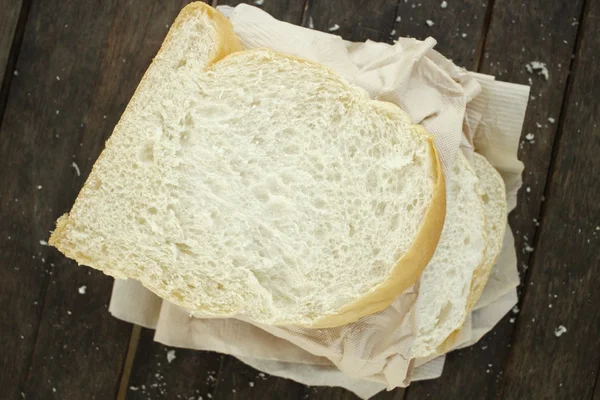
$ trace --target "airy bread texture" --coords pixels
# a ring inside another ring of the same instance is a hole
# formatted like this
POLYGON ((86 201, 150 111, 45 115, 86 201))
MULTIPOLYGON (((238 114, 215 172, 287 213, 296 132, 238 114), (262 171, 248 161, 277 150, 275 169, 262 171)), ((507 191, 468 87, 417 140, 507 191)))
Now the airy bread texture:
POLYGON ((69 214, 60 218, 49 242, 70 258, 116 277, 137 279, 156 294, 200 315, 214 317, 245 317, 264 324, 327 327, 342 325, 387 307, 402 291, 414 284, 434 253, 443 225, 445 210, 445 189, 442 171, 430 136, 395 105, 370 100, 366 92, 351 85, 326 67, 266 50, 242 51, 227 19, 203 3, 193 3, 183 10, 144 77, 69 214))
POLYGON ((437 353, 440 345, 455 331, 461 327, 468 313, 467 305, 470 291, 470 284, 475 271, 483 264, 486 239, 486 224, 477 175, 463 154, 459 151, 455 159, 447 185, 447 211, 445 223, 439 243, 432 259, 425 269, 419 282, 419 293, 415 307, 417 334, 412 348, 414 358, 423 358, 437 353))
POLYGON ((478 178, 482 194, 482 199, 486 221, 486 229, 487 235, 485 256, 483 264, 475 271, 468 302, 468 309, 471 310, 480 298, 492 268, 501 250, 505 231, 507 223, 507 204, 505 184, 501 176, 485 157, 475 153, 473 156, 473 166, 478 178))

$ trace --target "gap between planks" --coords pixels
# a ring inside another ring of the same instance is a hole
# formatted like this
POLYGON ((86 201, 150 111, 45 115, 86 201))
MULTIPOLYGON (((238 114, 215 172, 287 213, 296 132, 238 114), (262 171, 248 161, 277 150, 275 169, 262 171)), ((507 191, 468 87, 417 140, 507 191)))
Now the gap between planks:
POLYGON ((129 381, 134 363, 138 345, 140 340, 141 332, 141 326, 133 324, 132 331, 130 338, 126 356, 121 375, 119 389, 116 398, 118 400, 125 400, 126 398, 129 385, 129 381))
POLYGON ((475 61, 474 70, 480 72, 484 57, 485 49, 487 42, 488 35, 491 24, 493 14, 493 10, 495 5, 495 0, 488 0, 488 3, 483 24, 481 37, 477 46, 476 46, 474 59, 475 61))
POLYGON ((2 122, 6 107, 8 103, 8 97, 15 67, 17 62, 23 39, 26 25, 31 7, 32 0, 22 0, 21 7, 13 35, 13 39, 11 43, 3 77, 0 83, 0 127, 2 122))

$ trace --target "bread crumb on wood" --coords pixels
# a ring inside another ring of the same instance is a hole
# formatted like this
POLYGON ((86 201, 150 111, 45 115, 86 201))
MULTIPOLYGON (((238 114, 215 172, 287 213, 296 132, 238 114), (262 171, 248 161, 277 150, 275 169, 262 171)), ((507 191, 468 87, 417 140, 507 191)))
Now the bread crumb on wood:
POLYGON ((48 245, 47 241, 43 240, 41 240, 40 239, 39 244, 43 246, 48 246, 48 245))
POLYGON ((312 16, 309 16, 308 21, 308 25, 309 29, 314 29, 314 22, 312 16))
POLYGON ((560 337, 562 335, 567 332, 567 328, 565 326, 561 325, 560 325, 555 329, 554 333, 556 337, 560 337))
POLYGON ((82 295, 86 293, 87 287, 84 285, 78 288, 78 290, 79 294, 83 294, 82 295))
POLYGON ((77 176, 81 176, 81 173, 79 168, 77 164, 75 163, 77 162, 72 162, 72 164, 71 164, 73 168, 74 168, 77 175, 77 176))
POLYGON ((555 121, 555 119, 551 117, 549 117, 548 120, 550 123, 554 123, 555 121))
POLYGON ((328 28, 329 33, 330 32, 334 32, 339 30, 340 28, 341 27, 337 24, 334 24, 334 25, 328 28))
POLYGON ((441 8, 443 9, 447 8, 448 5, 446 1, 442 1, 442 3, 440 5, 441 8))
POLYGON ((176 358, 175 351, 176 350, 169 350, 166 355, 168 363, 170 363, 176 358))
POLYGON ((255 0, 254 3, 254 4, 258 6, 262 6, 264 4, 264 0, 255 0))
POLYGON ((427 20, 425 21, 428 26, 431 27, 435 24, 432 20, 427 20))
POLYGON ((532 61, 524 66, 529 73, 537 73, 537 75, 542 75, 547 82, 549 79, 549 72, 545 63, 538 61, 532 61))
POLYGON ((533 141, 535 137, 536 136, 532 133, 527 133, 525 137, 525 139, 529 141, 533 141))
POLYGON ((396 18, 396 22, 401 22, 401 16, 397 16, 396 18))

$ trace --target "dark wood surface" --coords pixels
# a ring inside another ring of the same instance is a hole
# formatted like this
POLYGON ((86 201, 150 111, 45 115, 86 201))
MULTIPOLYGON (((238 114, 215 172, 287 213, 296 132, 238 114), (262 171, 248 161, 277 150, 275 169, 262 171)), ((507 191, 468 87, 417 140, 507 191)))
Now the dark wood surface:
MULTIPOLYGON (((132 327, 111 317, 106 309, 112 281, 100 273, 77 266, 43 244, 57 216, 67 211, 144 71, 185 0, 171 2, 147 1, 141 9, 138 2, 64 2, 57 0, 0 0, 0 119, 0 386, 3 398, 53 399, 159 398, 248 399, 357 399, 354 395, 340 388, 309 388, 289 380, 264 376, 234 358, 213 353, 169 348, 153 341, 152 331, 132 327), (167 351, 175 350, 176 358, 168 363, 167 351), (75 162, 81 173, 79 177, 71 163, 75 162)), ((390 41, 399 36, 436 37, 439 50, 459 64, 513 82, 533 84, 523 134, 534 133, 536 142, 524 141, 519 154, 526 166, 518 207, 511 215, 522 276, 519 313, 508 316, 475 347, 450 354, 442 378, 413 384, 409 389, 379 394, 376 399, 588 398, 599 398, 600 344, 599 277, 600 209, 598 205, 600 162, 599 105, 600 0, 550 1, 534 0, 448 1, 444 9, 441 0, 265 0, 261 7, 280 19, 326 31, 339 24, 337 33, 347 39, 390 41), (527 72, 525 65, 533 60, 547 63, 549 79, 527 72), (568 331, 558 338, 554 330, 562 324, 568 331)), ((234 6, 240 1, 219 1, 234 6)))

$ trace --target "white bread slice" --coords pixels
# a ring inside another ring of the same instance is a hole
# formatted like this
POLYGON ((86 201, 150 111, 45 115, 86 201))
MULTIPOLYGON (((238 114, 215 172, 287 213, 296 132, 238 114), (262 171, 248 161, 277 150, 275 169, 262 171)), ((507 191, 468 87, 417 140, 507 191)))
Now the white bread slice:
POLYGON ((491 271, 501 250, 505 231, 507 223, 507 206, 506 191, 504 181, 498 172, 487 160, 484 156, 474 153, 473 158, 473 166, 479 180, 479 185, 482 191, 482 198, 486 221, 486 227, 487 235, 485 256, 483 264, 475 271, 471 287, 468 303, 468 310, 471 311, 479 299, 487 282, 491 271))
POLYGON ((415 312, 417 332, 412 348, 413 358, 423 358, 436 354, 449 336, 462 326, 467 316, 470 284, 476 270, 483 264, 486 239, 486 224, 484 216, 484 209, 476 173, 460 150, 455 158, 452 173, 447 182, 447 209, 446 220, 438 246, 430 262, 425 269, 419 282, 419 294, 414 308, 415 312))
POLYGON ((203 3, 194 3, 183 9, 114 131, 69 214, 60 218, 49 242, 73 260, 117 277, 136 279, 158 295, 205 317, 242 317, 266 324, 328 327, 341 325, 386 308, 402 291, 414 284, 433 254, 441 232, 445 211, 445 189, 442 171, 430 136, 395 105, 370 100, 364 90, 351 86, 334 72, 320 65, 264 50, 239 51, 239 44, 227 19, 203 3))
MULTIPOLYGON (((466 305, 465 315, 471 312, 482 294, 493 266, 501 250, 507 221, 507 205, 505 185, 503 179, 493 166, 481 155, 474 153, 472 159, 472 166, 477 176, 485 219, 486 240, 483 260, 473 273, 466 305)), ((430 357, 450 351, 459 337, 463 324, 453 331, 437 349, 435 353, 429 354, 430 357)))

